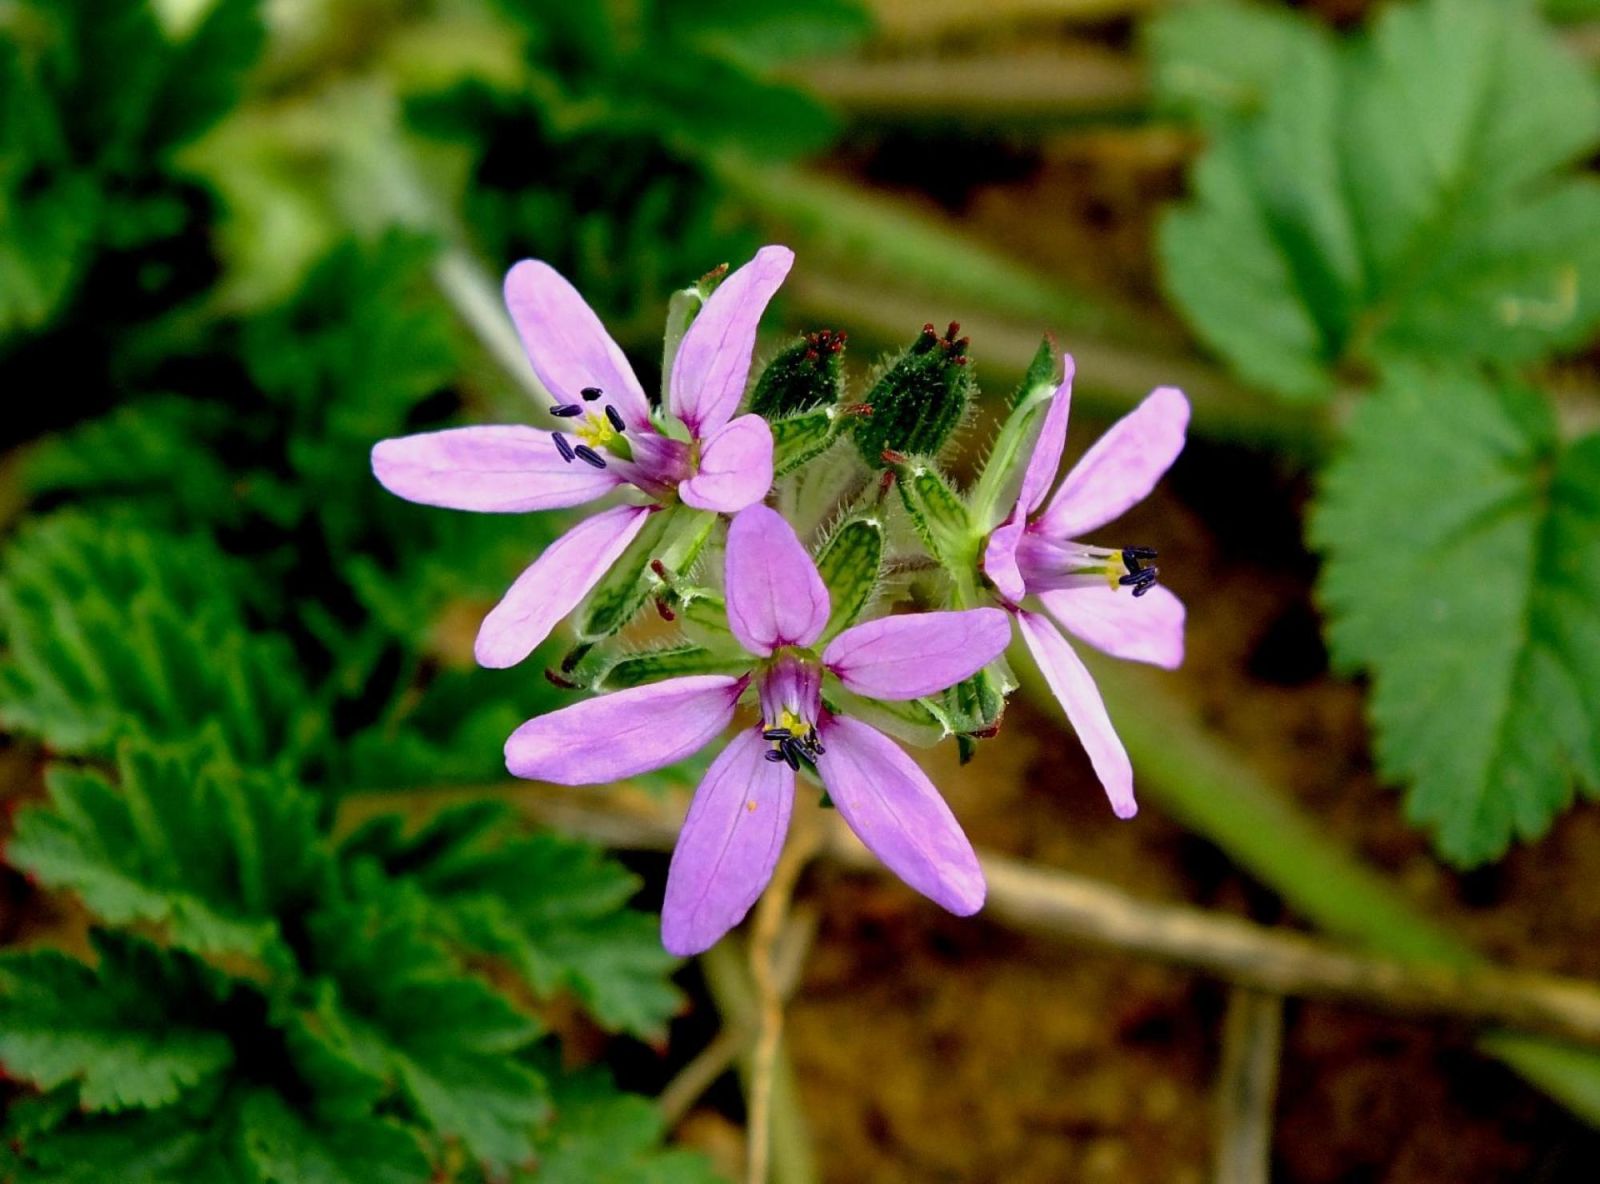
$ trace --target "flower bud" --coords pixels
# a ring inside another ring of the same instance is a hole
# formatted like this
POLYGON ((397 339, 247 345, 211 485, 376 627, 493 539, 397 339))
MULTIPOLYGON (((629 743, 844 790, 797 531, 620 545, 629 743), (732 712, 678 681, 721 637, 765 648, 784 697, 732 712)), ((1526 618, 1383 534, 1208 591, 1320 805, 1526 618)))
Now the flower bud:
POLYGON ((968 339, 955 337, 960 327, 952 323, 942 338, 929 323, 917 340, 881 374, 865 399, 872 413, 857 420, 852 427, 853 438, 868 464, 877 468, 885 467, 884 452, 931 456, 938 454, 964 417, 975 385, 966 351, 968 339))
POLYGON ((775 421, 839 402, 843 386, 842 359, 847 335, 824 329, 808 334, 779 353, 762 371, 751 399, 750 410, 771 421, 775 421))

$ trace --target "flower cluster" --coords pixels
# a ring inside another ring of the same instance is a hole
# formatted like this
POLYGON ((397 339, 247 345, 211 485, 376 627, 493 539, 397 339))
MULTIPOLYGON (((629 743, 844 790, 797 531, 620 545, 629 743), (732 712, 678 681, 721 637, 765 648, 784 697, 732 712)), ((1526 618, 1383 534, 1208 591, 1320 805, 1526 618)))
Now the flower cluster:
POLYGON ((844 399, 840 334, 807 335, 749 381, 758 323, 794 261, 788 249, 769 245, 738 271, 713 273, 672 300, 662 398, 652 404, 621 351, 571 284, 543 262, 523 261, 507 275, 506 302, 549 403, 552 429, 515 425, 466 427, 381 441, 372 452, 375 476, 396 495, 428 505, 495 513, 558 509, 612 499, 545 549, 482 622, 475 649, 481 665, 503 667, 523 661, 565 617, 576 616, 581 643, 563 664, 563 679, 601 693, 522 724, 505 743, 508 769, 520 777, 572 785, 602 784, 671 765, 720 740, 748 704, 755 716, 732 733, 699 783, 672 859, 662 920, 664 945, 679 955, 704 951, 743 918, 770 878, 786 833, 798 779, 814 780, 865 845, 909 885, 960 916, 979 910, 986 890, 977 857, 942 797, 891 735, 911 742, 993 736, 1015 679, 1005 662, 1012 622, 1069 718, 1120 817, 1135 812, 1131 768, 1089 674, 1064 634, 1116 656, 1175 668, 1183 657, 1184 606, 1158 582, 1155 550, 1080 541, 1145 497, 1182 448, 1189 407, 1180 391, 1159 388, 1092 447, 1051 494, 1064 448, 1073 364, 1042 350, 972 490, 958 493, 937 461, 973 390, 964 342, 925 331, 858 402, 844 399), (650 599, 683 633, 665 647, 628 649, 619 635, 650 599), (886 555, 896 513, 908 519, 928 556, 886 555), (907 586, 890 573, 921 571, 913 612, 907 586))

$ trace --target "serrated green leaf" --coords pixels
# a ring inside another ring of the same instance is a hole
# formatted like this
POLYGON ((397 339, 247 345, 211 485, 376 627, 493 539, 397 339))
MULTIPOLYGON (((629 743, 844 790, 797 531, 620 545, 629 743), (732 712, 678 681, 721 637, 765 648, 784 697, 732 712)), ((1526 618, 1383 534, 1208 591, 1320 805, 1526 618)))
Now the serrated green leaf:
POLYGON ((845 521, 829 537, 817 559, 817 569, 830 595, 831 609, 827 626, 816 644, 820 647, 854 623, 871 601, 878 588, 884 548, 884 529, 877 518, 859 517, 845 521))
POLYGON ((647 1099, 618 1092, 603 1071, 590 1070, 554 1078, 553 1103, 561 1119, 542 1132, 537 1142, 538 1169, 518 1175, 517 1180, 535 1184, 720 1184, 721 1179, 699 1153, 661 1148, 665 1132, 658 1108, 647 1099))
POLYGON ((532 1128, 547 1112, 542 1080, 515 1057, 537 1034, 538 1028, 482 980, 462 974, 446 953, 424 935, 429 913, 418 893, 398 884, 385 892, 370 884, 360 901, 326 907, 306 922, 316 962, 336 989, 336 1002, 307 1017, 325 1047, 317 1053, 325 1068, 335 1055, 397 1083, 418 1114, 443 1137, 458 1139, 472 1156, 497 1170, 527 1159, 532 1128))
POLYGON ((198 962, 134 939, 100 935, 96 942, 100 963, 95 969, 56 951, 0 954, 0 1058, 9 1074, 46 1091, 74 1081, 83 1107, 93 1112, 164 1106, 232 1065, 235 1052, 224 1034, 203 1025, 196 1015, 215 1004, 221 992, 218 979, 198 962))
POLYGON ((1328 557, 1319 592, 1331 615, 1330 637, 1335 656, 1346 669, 1370 669, 1378 761, 1386 775, 1409 785, 1408 814, 1434 832, 1440 851, 1455 864, 1470 865, 1500 856, 1513 838, 1536 838, 1571 800, 1573 789, 1600 790, 1600 437, 1560 447, 1542 400, 1526 391, 1495 389, 1478 378, 1408 371, 1396 374, 1352 419, 1344 453, 1328 472, 1312 528, 1313 541, 1328 557))
POLYGON ((19 1155, 25 1172, 16 1176, 17 1184, 80 1184, 171 1184, 203 1181, 207 1184, 262 1184, 240 1160, 225 1131, 213 1128, 203 1116, 194 1116, 176 1107, 78 1121, 27 1140, 19 1155))
POLYGON ((1259 115, 1230 122, 1192 173, 1194 201, 1169 213, 1159 237, 1167 287, 1198 333, 1248 377, 1290 398, 1327 396, 1341 369, 1395 359, 1523 363, 1584 341, 1600 314, 1600 185, 1567 171, 1600 141, 1600 95, 1590 74, 1559 47, 1524 4, 1482 0, 1422 0, 1386 9, 1370 35, 1347 48, 1298 39, 1289 47, 1259 115))
POLYGON ((437 1178, 415 1134, 392 1120, 378 1118, 319 1124, 294 1110, 278 1095, 268 1091, 255 1091, 240 1107, 242 1153, 263 1184, 425 1184, 437 1178))
POLYGON ((0 723, 41 737, 63 754, 101 755, 127 734, 180 742, 214 731, 238 760, 262 767, 291 765, 309 743, 316 727, 294 658, 280 639, 251 633, 244 625, 235 569, 204 540, 64 513, 33 522, 6 547, 0 590, 0 723))
POLYGON ((500 807, 481 803, 445 811, 410 839, 402 836, 392 822, 370 826, 348 840, 346 857, 375 860, 395 874, 403 870, 424 894, 433 926, 469 947, 508 957, 541 996, 570 989, 604 1027, 649 1037, 658 1036, 682 999, 667 977, 678 962, 662 949, 655 918, 625 907, 640 883, 629 871, 589 846, 546 833, 508 835, 506 812, 500 807))
POLYGON ((276 917, 310 897, 327 863, 318 832, 318 800, 303 791, 272 777, 244 771, 197 745, 167 750, 129 741, 119 750, 116 786, 92 770, 56 765, 47 776, 49 803, 22 811, 10 849, 11 860, 49 886, 74 890, 97 918, 110 925, 157 924, 172 944, 207 954, 234 953, 281 962, 289 956, 281 946, 276 917))

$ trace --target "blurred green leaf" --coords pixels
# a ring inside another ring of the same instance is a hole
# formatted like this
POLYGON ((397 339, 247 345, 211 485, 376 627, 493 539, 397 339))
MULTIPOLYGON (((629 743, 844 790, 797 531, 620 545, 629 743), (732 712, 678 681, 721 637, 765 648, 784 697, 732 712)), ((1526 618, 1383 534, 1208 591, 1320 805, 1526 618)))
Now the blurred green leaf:
POLYGON ((1259 114, 1226 121, 1191 176, 1195 198, 1167 215, 1159 237, 1167 287, 1197 332, 1246 376, 1289 398, 1327 396, 1342 370, 1394 359, 1529 362, 1586 340, 1600 314, 1600 184, 1564 173, 1600 141, 1600 96, 1590 72, 1564 52, 1525 4, 1486 0, 1423 0, 1385 10, 1370 35, 1345 48, 1311 37, 1290 37, 1259 114))
POLYGON ((1210 124, 1261 110, 1289 63, 1305 55, 1331 52, 1331 35, 1319 23, 1284 7, 1238 0, 1214 0, 1206 3, 1178 5, 1161 11, 1143 28, 1144 50, 1150 59, 1153 90, 1158 105, 1210 124))
POLYGON ((1440 852, 1456 864, 1473 865, 1502 855, 1513 838, 1536 838, 1572 800, 1574 784, 1591 793, 1600 790, 1600 435, 1561 446, 1543 401, 1525 390, 1496 388, 1480 379, 1407 370, 1394 375, 1352 418, 1346 451, 1327 474, 1311 536, 1328 557, 1319 593, 1331 616, 1330 636, 1335 657, 1347 670, 1370 669, 1378 759, 1385 774, 1409 785, 1408 814, 1434 831, 1440 852))
POLYGON ((219 978, 195 960, 162 951, 141 940, 100 934, 95 941, 99 964, 93 968, 54 950, 0 953, 0 1056, 9 1075, 45 1090, 77 1082, 81 1106, 91 1112, 163 1106, 230 1067, 235 1053, 224 1034, 205 1026, 204 1013, 214 1008, 223 991, 219 978))
POLYGON ((249 632, 236 596, 238 574, 207 541, 65 512, 32 522, 5 549, 0 595, 0 723, 42 737, 61 754, 106 754, 118 738, 138 735, 157 740, 187 740, 208 732, 218 736, 237 761, 259 767, 293 767, 318 727, 292 655, 279 639, 249 632))
POLYGON ((658 1149, 664 1133, 660 1111, 646 1099, 618 1093, 605 1072, 592 1070, 565 1076, 552 1094, 552 1104, 562 1121, 550 1125, 537 1141, 538 1168, 518 1173, 516 1180, 528 1184, 718 1184, 722 1179, 698 1153, 658 1149))
POLYGON ((640 886, 639 879, 589 845, 548 833, 518 834, 511 830, 509 810, 482 802, 446 810, 412 836, 404 836, 397 818, 380 818, 352 836, 343 847, 346 859, 377 862, 391 876, 405 875, 420 888, 428 904, 430 926, 456 943, 508 959, 540 996, 570 989, 603 1027, 649 1038, 659 1037, 682 999, 667 977, 678 961, 662 949, 654 918, 625 907, 640 886))
POLYGON ((88 769, 56 765, 47 776, 49 803, 22 811, 8 852, 12 861, 50 887, 74 890, 98 919, 111 925, 154 924, 171 944, 206 954, 235 953, 282 963, 288 959, 276 918, 315 895, 326 858, 318 830, 318 800, 296 787, 215 758, 198 747, 167 751, 128 741, 119 752, 117 785, 88 769))
POLYGON ((128 252, 156 240, 169 241, 192 230, 188 182, 173 163, 173 152, 209 127, 237 101, 245 74, 259 55, 264 36, 256 0, 217 0, 197 28, 179 42, 168 38, 149 0, 80 0, 59 4, 14 0, 0 15, 0 200, 0 337, 46 325, 58 312, 91 267, 96 249, 128 252))

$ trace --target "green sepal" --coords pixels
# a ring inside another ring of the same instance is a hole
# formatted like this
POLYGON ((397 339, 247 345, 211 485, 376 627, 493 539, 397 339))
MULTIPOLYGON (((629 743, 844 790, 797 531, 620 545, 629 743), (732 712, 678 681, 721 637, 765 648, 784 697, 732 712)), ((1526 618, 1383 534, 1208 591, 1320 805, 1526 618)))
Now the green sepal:
POLYGON ((831 405, 771 422, 774 447, 774 478, 784 476, 825 451, 838 436, 844 417, 838 408, 831 405))
POLYGON ((948 720, 952 731, 959 734, 981 737, 994 734, 998 729, 1004 714, 1007 694, 1012 684, 992 665, 942 693, 939 703, 942 713, 948 720))
POLYGON ((834 714, 845 715, 870 725, 898 740, 916 747, 933 747, 955 731, 941 707, 931 700, 885 701, 863 697, 846 690, 829 676, 829 684, 824 692, 825 703, 834 714))
POLYGON ((971 518, 980 533, 986 535, 1002 522, 1014 505, 1028 461, 1037 442, 1051 398, 1061 381, 1057 360, 1051 341, 1047 337, 1042 343, 1022 382, 1012 396, 1012 409, 986 458, 971 499, 971 518))
POLYGON ((595 681, 592 688, 597 691, 611 691, 629 688, 664 679, 700 675, 737 675, 749 670, 753 660, 749 655, 734 655, 686 642, 680 644, 622 656, 613 661, 595 681))
POLYGON ((649 522, 580 606, 575 616, 575 629, 581 641, 592 642, 614 635, 631 621, 651 595, 663 589, 663 584, 650 568, 656 558, 671 572, 681 572, 693 565, 716 523, 717 515, 680 505, 653 513, 649 522))
POLYGON ((880 375, 865 399, 872 412, 854 420, 851 433, 866 463, 875 468, 888 467, 884 452, 936 456, 964 419, 975 386, 966 352, 966 339, 954 339, 955 326, 941 339, 929 324, 914 343, 880 375))
POLYGON ((762 370, 751 398, 750 410, 773 422, 838 403, 843 389, 842 362, 845 336, 829 329, 808 334, 783 350, 762 370))
POLYGON ((884 530, 880 520, 873 517, 856 517, 845 522, 832 533, 817 559, 817 568, 830 595, 831 613, 827 626, 817 644, 822 646, 856 621, 871 601, 878 587, 884 547, 884 530))
POLYGON ((918 534, 934 559, 950 570, 960 570, 972 564, 975 541, 970 515, 961 497, 937 468, 921 461, 910 461, 896 467, 896 483, 903 504, 918 534))
POLYGON ((726 263, 701 276, 695 283, 676 291, 669 297, 663 344, 662 375, 663 390, 670 382, 676 357, 686 332, 709 298, 729 272, 726 263))

